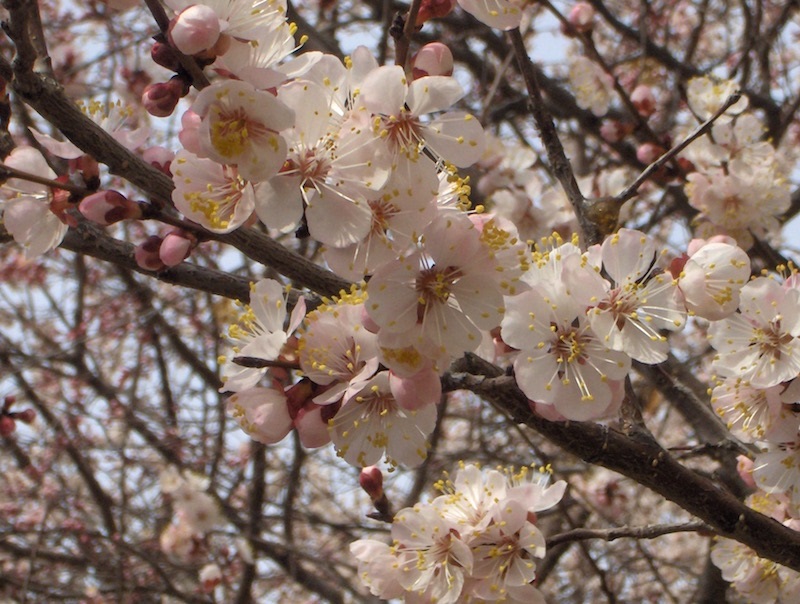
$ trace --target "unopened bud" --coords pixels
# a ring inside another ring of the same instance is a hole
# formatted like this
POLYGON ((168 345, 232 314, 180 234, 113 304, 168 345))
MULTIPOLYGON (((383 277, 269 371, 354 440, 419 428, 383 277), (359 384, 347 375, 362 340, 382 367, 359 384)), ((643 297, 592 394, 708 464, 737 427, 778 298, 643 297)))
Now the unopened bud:
POLYGON ((659 145, 652 143, 644 143, 637 148, 636 156, 639 161, 644 164, 650 164, 656 161, 659 157, 665 153, 665 149, 659 145))
POLYGON ((159 256, 159 252, 162 240, 159 236, 151 236, 135 247, 134 255, 137 265, 146 270, 157 271, 164 269, 165 267, 159 256))
POLYGON ((175 50, 168 44, 156 41, 151 48, 151 59, 157 64, 171 71, 177 72, 181 67, 181 65, 175 50))
POLYGON ((359 483, 361 487, 370 497, 373 502, 384 497, 383 484, 383 478, 381 470, 376 466, 369 466, 362 469, 359 476, 359 483))
POLYGON ((146 149, 142 152, 142 158, 148 163, 160 171, 172 176, 170 170, 170 166, 175 154, 167 148, 160 146, 154 146, 146 149))
POLYGON ((192 235, 180 229, 175 229, 169 233, 164 237, 159 250, 159 258, 166 266, 171 267, 178 265, 189 256, 192 250, 197 243, 197 239, 192 235))
POLYGON ((185 85, 181 78, 174 77, 165 83, 155 83, 147 86, 142 96, 142 102, 147 112, 156 117, 167 117, 171 115, 181 98, 186 94, 185 89, 185 85))
POLYGON ((116 191, 110 190, 106 191, 100 191, 89 195, 82 200, 79 206, 79 210, 84 217, 98 224, 105 226, 127 219, 138 219, 142 217, 141 206, 116 191))
POLYGON ((615 143, 620 141, 632 131, 631 127, 617 120, 604 120, 600 127, 600 133, 604 140, 610 143, 615 143))
POLYGON ((595 14, 594 8, 586 2, 579 2, 573 6, 567 18, 570 24, 578 33, 587 33, 591 31, 593 27, 593 22, 595 14))
POLYGON ((199 128, 202 121, 200 115, 190 109, 185 112, 181 118, 181 124, 182 128, 178 135, 179 140, 186 150, 197 155, 202 154, 202 144, 200 140, 199 128))
POLYGON ((15 432, 16 428, 16 424, 13 418, 3 414, 0 418, 0 436, 5 437, 9 436, 15 432))
POLYGON ((414 79, 426 76, 450 76, 453 72, 454 62, 452 53, 447 46, 439 42, 432 42, 422 47, 414 57, 412 61, 412 74, 414 79))
POLYGON ((24 423, 29 424, 34 423, 36 416, 36 412, 32 409, 29 408, 22 411, 16 412, 14 414, 14 419, 18 420, 24 423))
POLYGON ((185 9, 171 22, 169 30, 169 37, 173 45, 184 54, 191 56, 211 48, 215 45, 220 35, 220 26, 219 19, 215 11, 208 6, 201 4, 196 4, 185 9))
POLYGON ((656 100, 651 88, 646 85, 638 85, 631 93, 630 98, 637 111, 644 117, 650 117, 656 110, 656 100))
POLYGON ((456 0, 422 0, 420 6, 416 20, 416 26, 421 26, 426 21, 433 18, 440 18, 449 14, 454 8, 456 4, 456 0))
POLYGON ((755 489, 757 486, 753 477, 754 461, 744 455, 739 455, 737 458, 737 471, 743 482, 748 486, 755 489))
POLYGON ((222 579, 222 574, 221 570, 217 564, 208 564, 200 570, 199 577, 204 592, 209 593, 214 590, 215 587, 221 583, 222 579))

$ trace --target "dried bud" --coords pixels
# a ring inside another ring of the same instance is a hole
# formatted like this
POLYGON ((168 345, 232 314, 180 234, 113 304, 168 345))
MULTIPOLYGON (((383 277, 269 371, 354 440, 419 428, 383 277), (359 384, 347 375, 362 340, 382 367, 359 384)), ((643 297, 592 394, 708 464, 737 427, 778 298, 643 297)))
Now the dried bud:
POLYGON ((191 56, 209 49, 215 45, 220 36, 220 26, 219 19, 215 11, 208 6, 201 4, 196 4, 185 9, 171 23, 169 29, 169 37, 172 44, 183 53, 191 56))
POLYGON ((171 267, 178 265, 191 254, 192 249, 196 246, 197 240, 194 236, 187 232, 180 229, 175 229, 167 234, 164 238, 159 249, 159 258, 166 266, 171 267))
POLYGON ((656 100, 650 87, 646 85, 638 85, 631 93, 630 98, 637 111, 644 117, 650 117, 656 110, 656 100))
POLYGON ((412 74, 414 79, 426 76, 450 76, 453 72, 454 62, 452 53, 447 46, 439 42, 433 42, 422 47, 414 57, 412 61, 412 74))
POLYGON ((79 210, 84 217, 98 224, 105 226, 127 219, 138 219, 142 218, 141 206, 137 203, 130 200, 123 195, 113 190, 101 191, 89 195, 82 200, 79 206, 79 210))
POLYGON ((159 236, 151 236, 135 247, 134 256, 137 264, 143 269, 153 271, 158 271, 166 268, 159 256, 159 252, 162 240, 159 236))

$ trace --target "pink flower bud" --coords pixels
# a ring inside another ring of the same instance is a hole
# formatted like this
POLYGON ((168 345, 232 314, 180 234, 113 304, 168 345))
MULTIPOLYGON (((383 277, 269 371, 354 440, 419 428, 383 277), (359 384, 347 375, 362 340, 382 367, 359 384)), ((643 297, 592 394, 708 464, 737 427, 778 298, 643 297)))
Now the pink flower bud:
POLYGON ((443 17, 452 12, 456 4, 456 0, 422 0, 420 6, 415 25, 420 26, 426 21, 430 19, 443 17))
POLYGON ((179 140, 186 150, 196 155, 201 156, 202 150, 202 145, 200 139, 199 130, 202 120, 201 116, 192 110, 188 110, 181 116, 181 123, 182 129, 178 135, 179 140))
POLYGON ((139 204, 128 199, 124 195, 112 190, 107 191, 99 191, 89 195, 82 200, 79 206, 79 210, 84 217, 98 224, 105 226, 127 219, 138 219, 142 217, 141 208, 139 204))
POLYGON ((581 33, 587 33, 591 31, 593 27, 593 22, 595 14, 594 8, 586 2, 579 2, 573 6, 567 18, 569 22, 575 30, 581 33))
POLYGON ((604 140, 610 143, 618 142, 630 133, 631 129, 630 127, 617 120, 604 120, 600 128, 600 133, 604 140))
POLYGON ((151 236, 135 247, 134 255, 137 265, 146 270, 157 271, 164 269, 165 267, 159 256, 160 245, 162 241, 161 237, 155 236, 151 236))
POLYGON ((219 19, 215 11, 207 5, 197 4, 184 9, 170 25, 169 32, 169 37, 173 45, 184 54, 193 55, 211 48, 217 41, 220 35, 220 26, 219 19))
POLYGON ((753 475, 754 461, 743 455, 739 455, 737 458, 737 470, 743 482, 748 486, 754 489, 757 488, 753 475))
POLYGON ((662 147, 653 143, 643 143, 637 150, 636 156, 639 161, 644 164, 650 164, 657 160, 666 150, 662 147))
POLYGON ((147 86, 142 96, 142 102, 147 112, 156 117, 167 117, 171 115, 180 99, 186 94, 185 89, 185 83, 179 77, 174 77, 165 83, 155 83, 147 86))
POLYGON ((36 412, 32 409, 29 408, 19 412, 15 412, 13 415, 15 419, 20 421, 26 424, 30 424, 34 422, 36 417, 36 412))
POLYGON ((175 154, 171 151, 161 146, 153 146, 144 150, 142 154, 142 158, 151 165, 163 172, 171 176, 170 166, 175 154))
POLYGON ((16 429, 16 424, 13 418, 3 414, 0 418, 0 436, 7 437, 11 435, 16 429))
POLYGON ((422 47, 415 56, 412 61, 412 74, 414 79, 426 76, 450 76, 453 72, 454 62, 452 53, 447 46, 439 42, 432 42, 422 47))
POLYGON ((631 92, 630 99, 640 115, 647 117, 651 116, 656 110, 656 100, 651 88, 646 85, 639 85, 631 92))
POLYGON ((215 587, 222 582, 222 572, 217 564, 208 564, 200 570, 199 577, 204 592, 209 593, 213 591, 215 587))
POLYGON ((376 501, 384 496, 383 485, 383 478, 381 470, 375 466, 369 466, 362 469, 359 476, 359 483, 361 487, 370 497, 372 501, 376 501))
POLYGON ((190 234, 180 229, 175 229, 166 235, 163 240, 159 249, 159 257, 164 264, 170 268, 179 264, 190 255, 197 242, 196 238, 190 234))
POLYGON ((157 64, 171 71, 177 72, 182 67, 175 51, 170 45, 162 42, 155 42, 151 49, 151 59, 157 64))
POLYGON ((400 406, 408 410, 415 410, 430 404, 437 404, 440 400, 442 391, 440 375, 430 367, 422 370, 410 377, 401 377, 391 372, 389 379, 390 389, 395 399, 400 406))

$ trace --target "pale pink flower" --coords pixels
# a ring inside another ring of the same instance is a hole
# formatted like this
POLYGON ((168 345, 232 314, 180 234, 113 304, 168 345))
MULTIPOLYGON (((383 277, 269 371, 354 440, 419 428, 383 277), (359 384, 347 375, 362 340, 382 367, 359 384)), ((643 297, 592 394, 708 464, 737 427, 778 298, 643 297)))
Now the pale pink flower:
POLYGON ((695 251, 688 257, 678 277, 678 286, 688 311, 711 321, 720 320, 733 313, 738 306, 740 290, 750 277, 750 260, 746 253, 737 246, 722 242, 709 242, 699 247, 694 245, 695 251))
POLYGON ((770 171, 757 171, 750 174, 740 174, 726 173, 722 168, 712 168, 703 173, 693 172, 687 178, 685 189, 690 204, 701 212, 709 220, 735 239, 743 249, 748 249, 754 244, 753 236, 764 237, 780 227, 779 217, 790 207, 791 199, 788 181, 784 178, 778 178, 770 171))
POLYGON ((314 399, 318 404, 327 404, 349 398, 368 380, 374 375, 378 368, 377 336, 363 327, 362 320, 364 297, 362 293, 354 292, 343 296, 335 301, 321 306, 306 317, 306 330, 299 336, 298 349, 298 358, 304 374, 315 383, 330 387, 314 399))
POLYGON ((286 22, 286 0, 202 0, 198 3, 194 0, 166 0, 166 4, 178 14, 191 6, 202 5, 213 10, 219 22, 219 28, 222 33, 236 39, 250 41, 259 41, 264 30, 273 27, 275 23, 286 22))
POLYGON ((361 388, 344 401, 340 409, 329 423, 332 440, 337 449, 338 455, 355 467, 364 467, 378 463, 385 453, 387 462, 391 465, 403 465, 407 467, 417 467, 427 456, 427 439, 436 424, 437 409, 435 403, 421 406, 413 410, 403 409, 390 391, 388 371, 379 373, 363 384, 361 388))
POLYGON ((800 343, 797 338, 800 334, 800 290, 784 288, 771 278, 759 277, 745 285, 741 290, 739 312, 719 321, 712 323, 708 331, 710 343, 718 351, 711 367, 722 376, 738 377, 749 382, 755 387, 766 388, 794 378, 800 373, 800 343))
MULTIPOLYGON (((710 401, 713 409, 727 425, 732 434, 748 442, 768 440, 775 442, 781 442, 788 439, 793 439, 800 424, 800 418, 796 418, 784 406, 784 397, 781 393, 781 385, 768 388, 757 388, 739 377, 733 376, 727 378, 712 390, 710 401)), ((796 387, 792 390, 797 391, 796 387)))
POLYGON ((601 342, 613 350, 624 352, 632 358, 645 363, 658 363, 667 359, 668 343, 661 330, 676 331, 684 326, 686 313, 679 299, 675 280, 670 275, 659 270, 656 264, 659 254, 652 239, 639 231, 620 229, 617 233, 607 238, 601 246, 592 246, 586 256, 586 263, 572 262, 566 265, 563 273, 570 292, 579 303, 590 307, 587 313, 590 325, 601 342), (606 281, 599 272, 599 261, 612 282, 606 281))
POLYGON ((570 63, 569 76, 571 88, 575 93, 578 106, 584 109, 589 109, 595 116, 602 116, 606 114, 612 100, 613 88, 613 80, 611 76, 603 71, 601 67, 586 57, 578 56, 570 63))
POLYGON ((282 166, 287 154, 286 141, 277 133, 294 124, 294 111, 269 93, 259 91, 246 82, 235 80, 225 80, 206 87, 200 92, 191 108, 200 118, 199 138, 204 154, 222 164, 235 164, 243 178, 252 181, 263 181, 275 175, 282 166))
POLYGON ((523 0, 458 0, 458 4, 467 12, 483 23, 491 27, 506 31, 520 26, 526 4, 523 0))
POLYGON ((379 268, 369 282, 367 310, 371 318, 385 331, 397 335, 399 339, 408 334, 405 344, 414 346, 431 358, 441 353, 454 354, 474 350, 481 342, 480 329, 490 329, 499 324, 504 309, 502 293, 515 294, 519 268, 501 267, 495 257, 495 249, 516 243, 501 237, 501 230, 494 227, 479 232, 465 214, 447 213, 438 217, 423 231, 420 247, 409 254, 379 268))
POLYGON ((595 335, 585 317, 585 310, 570 296, 556 293, 551 296, 533 289, 506 300, 506 313, 501 324, 501 335, 507 344, 520 350, 514 362, 516 382, 527 397, 535 401, 554 405, 556 410, 567 419, 582 421, 603 417, 614 401, 610 382, 624 379, 630 368, 630 358, 622 352, 611 350, 595 335))
POLYGON ((408 83, 403 69, 398 66, 383 66, 368 73, 361 85, 358 103, 373 114, 373 132, 385 140, 394 157, 401 154, 414 161, 419 161, 424 146, 429 147, 435 155, 459 167, 467 167, 480 159, 485 143, 483 128, 475 117, 465 112, 448 112, 427 123, 422 121, 421 116, 446 110, 463 96, 463 89, 454 78, 443 76, 423 77, 408 83))
POLYGON ((284 229, 294 227, 305 213, 310 234, 320 242, 337 247, 343 247, 360 241, 370 231, 371 215, 366 196, 381 188, 389 176, 391 164, 383 147, 370 131, 365 116, 356 114, 346 119, 332 110, 333 100, 322 86, 307 80, 298 80, 280 87, 277 99, 296 109, 294 126, 281 132, 288 145, 287 159, 279 173, 260 185, 257 211, 261 221, 273 228, 284 229))
MULTIPOLYGON (((17 178, 10 178, 3 185, 2 189, 5 193, 5 199, 2 203, 4 225, 15 241, 25 247, 25 255, 30 258, 40 255, 58 246, 66 234, 68 227, 51 209, 53 194, 49 186, 17 178)), ((4 164, 12 168, 49 179, 55 179, 56 175, 40 152, 32 147, 24 146, 15 148, 5 160, 4 164)))
POLYGON ((396 579, 405 590, 417 593, 440 604, 456 604, 459 600, 466 576, 472 574, 473 556, 470 546, 461 539, 457 527, 442 514, 437 508, 428 506, 418 506, 414 508, 407 508, 397 513, 392 528, 392 537, 394 541, 401 571, 396 579))
MULTIPOLYGON (((730 95, 738 91, 739 85, 731 80, 720 80, 707 76, 691 78, 687 86, 687 98, 689 106, 699 119, 704 120, 708 119, 721 108, 730 95)), ((744 95, 717 120, 724 122, 729 121, 731 117, 744 111, 748 105, 748 99, 744 95)))
POLYGON ((256 206, 256 193, 252 184, 241 176, 236 166, 220 164, 209 159, 201 158, 185 150, 179 150, 171 164, 175 187, 172 194, 172 199, 177 209, 189 219, 201 225, 212 232, 225 233, 235 230, 251 216, 256 206))
POLYGON ((223 364, 221 370, 223 382, 222 392, 232 391, 237 392, 256 385, 267 369, 241 366, 233 362, 233 357, 238 356, 270 361, 278 359, 291 334, 297 329, 305 314, 305 300, 301 297, 293 309, 287 327, 283 327, 287 318, 287 291, 283 285, 273 279, 263 279, 251 285, 250 303, 244 306, 235 323, 229 326, 227 336, 232 348, 221 359, 223 364))

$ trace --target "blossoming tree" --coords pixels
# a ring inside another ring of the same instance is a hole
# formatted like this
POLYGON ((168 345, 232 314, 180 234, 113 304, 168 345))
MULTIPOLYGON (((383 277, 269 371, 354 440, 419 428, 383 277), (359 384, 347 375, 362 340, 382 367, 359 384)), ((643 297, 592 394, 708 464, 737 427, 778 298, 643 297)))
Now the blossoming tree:
POLYGON ((797 3, 457 0, 287 2, 283 0, 2 0, 0 131, 0 398, 0 596, 4 601, 135 602, 621 602, 798 602, 800 598, 800 292, 792 219, 799 210, 797 3))

